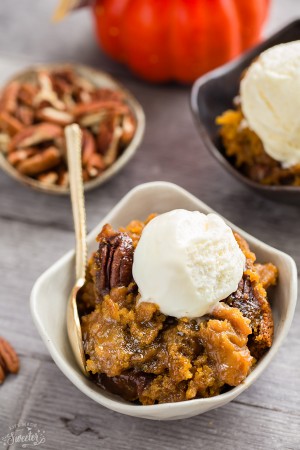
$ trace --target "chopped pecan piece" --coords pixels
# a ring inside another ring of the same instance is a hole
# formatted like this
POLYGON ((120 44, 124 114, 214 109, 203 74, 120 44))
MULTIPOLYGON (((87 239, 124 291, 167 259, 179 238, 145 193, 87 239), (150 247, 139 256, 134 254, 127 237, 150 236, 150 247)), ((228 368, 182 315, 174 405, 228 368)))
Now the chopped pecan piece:
POLYGON ((67 93, 67 94, 71 94, 73 90, 73 87, 76 82, 75 77, 75 75, 71 67, 65 69, 54 71, 53 72, 49 74, 52 83, 53 89, 58 95, 62 96, 67 93))
POLYGON ((98 175, 105 170, 106 166, 102 156, 96 153, 92 155, 91 156, 86 167, 88 173, 91 178, 92 178, 98 175))
POLYGON ((84 167, 88 165, 89 162, 91 157, 96 153, 96 145, 95 140, 92 133, 87 130, 82 128, 82 138, 83 136, 82 145, 82 163, 84 167))
POLYGON ((22 147, 22 148, 31 146, 36 145, 49 140, 52 140, 63 135, 63 128, 55 124, 43 122, 23 129, 18 133, 14 136, 10 143, 9 147, 9 151, 11 151, 18 147, 22 147))
POLYGON ((17 106, 17 99, 20 88, 20 83, 17 81, 12 81, 11 83, 7 85, 3 92, 0 105, 2 110, 6 110, 7 112, 12 114, 16 112, 17 106))
POLYGON ((30 148, 15 150, 17 151, 10 152, 7 158, 8 161, 11 165, 16 166, 22 162, 22 161, 26 160, 34 155, 38 153, 36 149, 32 148, 28 147, 30 148))
POLYGON ((0 132, 0 150, 5 154, 7 154, 8 150, 8 146, 10 142, 10 138, 9 134, 2 132, 0 132))
POLYGON ((124 94, 118 91, 114 91, 110 89, 102 88, 98 88, 92 92, 93 101, 94 100, 107 100, 105 101, 111 100, 123 103, 125 100, 124 94))
POLYGON ((125 115, 123 118, 122 126, 123 130, 121 141, 124 146, 128 145, 132 139, 134 135, 136 127, 135 121, 132 115, 125 115))
POLYGON ((60 187, 61 186, 67 187, 69 184, 69 175, 67 170, 63 168, 61 169, 60 169, 58 173, 58 178, 57 183, 60 187))
POLYGON ((23 124, 17 119, 13 116, 5 111, 1 111, 0 114, 0 127, 10 135, 14 135, 16 133, 21 132, 23 128, 23 124))
POLYGON ((103 120, 105 120, 108 115, 108 112, 104 111, 99 111, 99 112, 83 115, 79 120, 79 124, 83 127, 95 127, 98 132, 98 128, 100 124, 103 120))
POLYGON ((128 286, 132 280, 133 248, 133 243, 131 238, 126 233, 120 232, 115 232, 109 225, 105 225, 98 237, 99 247, 95 257, 95 262, 99 269, 96 272, 95 287, 97 298, 100 299, 105 295, 113 288, 119 286, 128 286))

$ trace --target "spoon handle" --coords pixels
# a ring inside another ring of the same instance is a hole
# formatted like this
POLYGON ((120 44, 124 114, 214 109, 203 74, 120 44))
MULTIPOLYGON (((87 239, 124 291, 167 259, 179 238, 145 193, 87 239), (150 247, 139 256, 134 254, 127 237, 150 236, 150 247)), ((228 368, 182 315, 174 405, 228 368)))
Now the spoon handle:
POLYGON ((82 144, 82 133, 79 126, 76 124, 71 124, 65 128, 65 132, 67 152, 71 198, 72 207, 75 231, 76 245, 76 279, 84 281, 85 279, 87 256, 86 227, 86 219, 82 173, 82 158, 81 154, 82 144))

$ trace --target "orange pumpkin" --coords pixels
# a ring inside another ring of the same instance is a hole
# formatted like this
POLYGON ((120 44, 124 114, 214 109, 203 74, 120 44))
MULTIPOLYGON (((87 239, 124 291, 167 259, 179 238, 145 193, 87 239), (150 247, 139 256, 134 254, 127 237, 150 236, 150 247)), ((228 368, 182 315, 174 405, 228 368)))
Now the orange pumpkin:
POLYGON ((260 38, 261 29, 269 9, 270 0, 96 0, 93 7, 97 36, 100 43, 105 52, 115 59, 127 64, 136 74, 149 81, 160 82, 175 80, 186 83, 192 82, 202 74, 228 61, 255 44, 260 38))

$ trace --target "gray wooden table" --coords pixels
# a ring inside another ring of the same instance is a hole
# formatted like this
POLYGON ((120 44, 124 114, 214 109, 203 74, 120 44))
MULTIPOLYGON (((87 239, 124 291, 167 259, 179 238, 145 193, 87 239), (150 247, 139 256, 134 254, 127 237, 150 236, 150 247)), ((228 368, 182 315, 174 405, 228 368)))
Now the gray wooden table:
MULTIPOLYGON (((0 333, 13 343, 21 357, 21 371, 17 377, 10 376, 0 390, 0 440, 16 422, 25 421, 36 423, 46 434, 46 442, 40 447, 46 449, 171 449, 240 449, 300 449, 300 304, 298 306, 292 328, 287 339, 273 362, 263 375, 251 388, 225 407, 188 420, 176 422, 155 422, 127 417, 105 409, 83 395, 67 380, 51 360, 33 324, 29 309, 29 295, 36 278, 75 244, 69 199, 47 196, 22 187, 0 172, 0 226, 1 246, 0 333)), ((0 0, 0 82, 4 81, 10 73, 30 62, 62 60, 79 61, 103 68, 117 76, 137 97, 145 108, 147 125, 144 141, 133 161, 114 179, 104 186, 88 194, 86 200, 89 229, 95 226, 104 214, 133 186, 151 180, 168 180, 179 184, 197 196, 231 221, 260 239, 290 254, 300 265, 300 241, 299 208, 270 202, 249 191, 227 175, 208 154, 202 145, 193 123, 189 108, 189 89, 172 85, 164 87, 148 85, 138 80, 99 52, 93 38, 91 21, 88 11, 77 12, 62 24, 54 26, 48 20, 56 2, 52 0, 0 0)), ((275 0, 266 34, 300 15, 300 0, 275 0)), ((21 448, 19 443, 8 448, 21 448)))

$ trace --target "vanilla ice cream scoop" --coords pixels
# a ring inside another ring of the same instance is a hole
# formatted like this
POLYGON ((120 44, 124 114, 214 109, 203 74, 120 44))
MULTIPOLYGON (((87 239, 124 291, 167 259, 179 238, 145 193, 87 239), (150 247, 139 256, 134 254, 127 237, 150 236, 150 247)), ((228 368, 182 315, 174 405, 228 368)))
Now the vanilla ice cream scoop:
POLYGON ((277 45, 265 51, 250 66, 241 82, 240 94, 242 111, 250 127, 260 138, 264 146, 265 151, 274 159, 280 162, 283 167, 289 167, 300 163, 300 63, 300 40, 288 43, 277 45))
POLYGON ((220 300, 224 299, 236 290, 242 277, 245 264, 245 256, 239 247, 229 226, 217 214, 210 214, 206 215, 197 211, 192 212, 186 210, 178 209, 159 215, 148 223, 144 229, 134 254, 133 269, 133 276, 141 295, 140 302, 152 302, 158 305, 162 313, 179 318, 184 317, 199 317, 208 313, 220 300))

